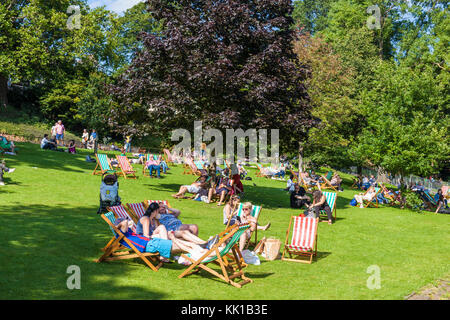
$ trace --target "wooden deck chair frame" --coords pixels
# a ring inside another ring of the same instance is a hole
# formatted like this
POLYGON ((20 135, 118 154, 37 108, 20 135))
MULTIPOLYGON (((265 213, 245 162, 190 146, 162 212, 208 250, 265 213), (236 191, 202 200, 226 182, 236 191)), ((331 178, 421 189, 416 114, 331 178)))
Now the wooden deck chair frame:
POLYGON ((188 165, 187 169, 190 171, 185 174, 189 174, 201 176, 202 174, 201 172, 197 167, 192 159, 188 159, 187 157, 187 165, 188 165))
POLYGON ((325 182, 321 183, 321 189, 332 189, 337 192, 338 191, 336 187, 332 185, 330 181, 332 177, 332 171, 327 172, 327 176, 323 175, 320 176, 325 180, 323 181, 325 182), (326 177, 330 175, 330 172, 331 172, 331 178, 329 179, 326 177))
MULTIPOLYGON (((325 192, 321 192, 326 196, 328 205, 330 206, 331 211, 332 215, 334 211, 334 220, 336 220, 336 215, 337 217, 336 210, 336 206, 338 195, 337 191, 336 193, 324 191, 325 192), (328 202, 330 195, 335 195, 334 198, 334 202, 330 205, 329 200, 328 202)), ((319 218, 320 218, 324 217, 324 213, 327 218, 326 214, 326 211, 322 210, 321 209, 319 218)), ((318 220, 326 222, 328 220, 318 220)))
POLYGON ((125 236, 118 228, 114 226, 109 217, 114 217, 114 213, 110 212, 106 214, 101 214, 102 219, 107 223, 113 232, 118 235, 111 241, 106 245, 103 255, 94 262, 111 261, 140 258, 149 268, 156 272, 157 272, 163 263, 159 259, 159 253, 140 252, 125 236), (128 248, 121 243, 122 239, 130 247, 128 248), (150 262, 153 261, 154 263, 150 262))
POLYGON ((299 172, 295 171, 294 171, 291 169, 289 169, 289 170, 292 176, 293 175, 294 177, 293 182, 296 183, 300 184, 299 172))
POLYGON ((270 178, 271 177, 264 173, 263 172, 263 166, 261 164, 257 163, 256 164, 256 165, 259 170, 259 173, 257 170, 256 175, 258 177, 270 178))
MULTIPOLYGON (((251 241, 251 237, 253 236, 253 233, 247 241, 245 248, 248 248, 250 244, 251 245, 255 245, 259 242, 257 240, 258 238, 257 233, 258 235, 258 230, 257 228, 253 231, 254 235, 254 241, 251 241)), ((256 208, 260 208, 259 209, 256 219, 256 221, 258 225, 258 221, 261 214, 262 208, 262 204, 261 206, 253 205, 252 203, 252 216, 254 216, 254 211, 255 213, 256 208)), ((242 213, 242 211, 243 203, 240 203, 238 209, 236 216, 240 216, 242 213)), ((226 228, 230 227, 229 226, 230 221, 231 223, 231 219, 229 219, 226 228)))
POLYGON ((148 154, 145 154, 145 158, 144 160, 142 173, 144 177, 149 176, 149 171, 146 165, 147 161, 149 161, 150 157, 150 154, 146 153, 148 154))
POLYGON ((319 221, 317 220, 320 218, 310 218, 294 216, 291 216, 289 226, 286 233, 286 237, 283 251, 281 260, 311 264, 313 259, 313 257, 317 256, 317 251, 318 233, 317 233, 319 221), (314 219, 316 220, 314 232, 314 241, 313 248, 309 251, 297 250, 289 248, 289 237, 292 224, 293 220, 297 218, 304 219, 314 219), (289 254, 289 258, 285 258, 286 252, 289 254), (303 260, 304 256, 308 260, 303 260))
POLYGON ((395 201, 395 197, 389 194, 389 193, 387 189, 383 183, 379 183, 380 186, 382 190, 383 194, 383 196, 391 201, 391 203, 392 205, 395 201))
MULTIPOLYGON (((372 206, 378 208, 379 206, 378 197, 377 199, 378 194, 382 191, 382 188, 374 187, 376 192, 372 198, 373 199, 367 200, 363 200, 364 205, 365 203, 364 207, 367 208, 370 206, 372 206), (372 201, 375 200, 375 203, 372 201)), ((368 189, 365 194, 367 193, 369 189, 368 189)))
POLYGON ((105 173, 106 172, 116 173, 117 171, 114 169, 113 168, 110 162, 110 161, 109 157, 105 154, 95 154, 97 164, 92 174, 95 175, 101 175, 105 173), (105 156, 109 167, 109 169, 104 169, 98 155, 100 155, 105 156), (100 166, 99 170, 96 169, 100 166))
POLYGON ((131 179, 132 178, 137 179, 137 176, 135 174, 136 172, 131 165, 127 156, 116 155, 116 158, 119 164, 119 166, 121 170, 121 172, 119 172, 119 175, 123 175, 123 176, 126 180, 129 175, 131 179), (129 167, 127 168, 132 170, 127 170, 126 166, 128 166, 129 167))
POLYGON ((239 288, 254 281, 245 276, 243 269, 247 266, 244 262, 242 255, 239 249, 238 242, 241 234, 247 230, 250 226, 247 224, 245 225, 234 225, 228 228, 219 234, 219 241, 210 250, 197 260, 195 260, 185 254, 180 255, 186 259, 193 263, 177 277, 181 278, 198 272, 202 269, 219 278, 232 286, 239 288), (220 266, 220 272, 214 270, 207 266, 210 262, 220 266), (227 241, 229 238, 230 241, 222 251, 219 251, 219 247, 227 241), (204 259, 212 253, 216 253, 214 257, 208 259, 204 259), (240 280, 240 283, 234 280, 240 280))

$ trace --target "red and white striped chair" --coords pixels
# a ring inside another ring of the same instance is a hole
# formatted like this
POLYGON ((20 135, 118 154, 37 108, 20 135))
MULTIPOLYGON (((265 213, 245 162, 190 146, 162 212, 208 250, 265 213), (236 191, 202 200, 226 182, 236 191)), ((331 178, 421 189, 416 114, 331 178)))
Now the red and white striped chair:
POLYGON ((107 211, 108 210, 114 213, 115 217, 118 218, 131 219, 133 222, 132 231, 135 232, 136 232, 136 224, 137 222, 136 217, 134 217, 132 213, 131 215, 126 208, 122 205, 118 205, 118 206, 107 207, 107 211))
POLYGON ((318 218, 312 218, 296 216, 292 216, 290 222, 287 232, 283 253, 282 260, 306 263, 312 263, 313 256, 317 256, 317 238, 318 218), (291 229, 291 225, 293 225, 291 243, 288 244, 289 235, 291 229), (286 251, 289 255, 289 258, 285 258, 286 251), (309 259, 301 259, 305 257, 309 259))
POLYGON ((159 204, 163 204, 167 206, 168 208, 172 208, 171 207, 168 201, 166 200, 146 200, 144 204, 147 209, 148 207, 151 203, 155 202, 159 204))
POLYGON ((144 215, 146 210, 145 206, 143 202, 138 202, 140 203, 127 203, 126 205, 129 209, 135 216, 137 219, 138 220, 144 215))
POLYGON ((121 172, 118 172, 126 179, 128 174, 129 175, 133 177, 135 178, 133 179, 137 179, 137 178, 135 174, 136 172, 131 165, 127 157, 126 156, 116 155, 116 157, 118 161, 121 172))

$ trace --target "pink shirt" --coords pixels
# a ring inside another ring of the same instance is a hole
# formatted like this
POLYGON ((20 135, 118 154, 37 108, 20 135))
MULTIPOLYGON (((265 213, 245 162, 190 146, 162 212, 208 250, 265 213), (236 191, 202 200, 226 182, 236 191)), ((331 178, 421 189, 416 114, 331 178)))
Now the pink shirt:
POLYGON ((60 124, 62 125, 57 124, 56 126, 56 130, 57 134, 63 134, 64 132, 64 125, 60 124))
POLYGON ((158 161, 151 159, 150 160, 146 162, 146 166, 153 165, 157 165, 159 164, 158 161))

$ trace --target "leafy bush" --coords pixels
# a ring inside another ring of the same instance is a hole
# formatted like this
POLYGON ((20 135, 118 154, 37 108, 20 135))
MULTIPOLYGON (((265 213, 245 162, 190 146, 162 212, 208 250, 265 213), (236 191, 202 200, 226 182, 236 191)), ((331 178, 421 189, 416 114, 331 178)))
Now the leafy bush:
POLYGON ((406 201, 406 205, 410 208, 415 211, 421 212, 423 208, 423 201, 418 194, 412 191, 406 191, 404 194, 406 201))

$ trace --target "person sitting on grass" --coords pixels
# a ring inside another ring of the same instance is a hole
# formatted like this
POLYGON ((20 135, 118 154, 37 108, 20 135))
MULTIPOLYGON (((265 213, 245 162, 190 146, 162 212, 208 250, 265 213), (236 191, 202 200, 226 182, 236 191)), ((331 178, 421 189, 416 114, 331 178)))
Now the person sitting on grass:
POLYGON ((1 136, 0 137, 0 147, 8 152, 10 152, 15 154, 15 146, 13 142, 12 141, 8 141, 5 137, 1 136))
POLYGON ((71 140, 69 141, 68 152, 72 154, 76 154, 76 152, 75 141, 73 140, 71 140))
POLYGON ((295 187, 295 183, 293 182, 294 176, 292 173, 287 181, 287 185, 286 189, 283 190, 285 191, 289 191, 287 192, 291 193, 293 192, 295 187))
POLYGON ((327 215, 328 220, 328 224, 331 225, 332 223, 332 214, 331 209, 328 203, 327 204, 326 196, 322 193, 321 189, 320 184, 321 183, 317 182, 318 190, 314 191, 313 194, 313 203, 310 205, 306 204, 307 210, 304 215, 308 215, 309 213, 313 213, 315 217, 315 218, 319 218, 320 214, 320 211, 325 211, 327 215))
POLYGON ((3 176, 4 172, 11 173, 15 171, 15 168, 10 168, 6 167, 6 160, 5 162, 4 158, 0 164, 0 186, 4 186, 5 184, 3 180, 3 176))
POLYGON ((152 233, 147 236, 140 235, 132 232, 130 228, 131 222, 122 218, 118 218, 115 223, 115 225, 134 246, 141 252, 159 253, 161 257, 160 258, 162 262, 168 262, 172 254, 176 254, 182 252, 193 252, 195 251, 201 253, 202 255, 207 253, 208 249, 194 243, 176 238, 173 232, 168 232, 163 225, 158 226, 152 233))
POLYGON ((438 189, 438 190, 434 198, 437 204, 437 207, 435 213, 438 213, 441 208, 443 207, 448 208, 447 201, 444 196, 442 190, 443 189, 438 189))
POLYGON ((243 225, 244 224, 250 223, 250 228, 243 233, 240 238, 239 243, 239 248, 241 252, 244 250, 247 240, 251 238, 252 232, 257 229, 260 230, 266 230, 270 227, 271 223, 269 222, 267 225, 263 226, 259 226, 257 222, 257 219, 251 215, 253 207, 252 203, 251 202, 247 202, 243 204, 242 209, 242 213, 240 217, 240 221, 243 225))
POLYGON ((57 147, 56 142, 54 142, 48 139, 48 134, 44 134, 44 136, 42 140, 41 141, 40 145, 41 149, 48 150, 52 150, 56 151, 57 149, 57 147))
POLYGON ((291 193, 290 198, 290 204, 291 208, 298 209, 299 209, 304 205, 308 205, 310 204, 310 200, 308 196, 306 194, 306 190, 302 187, 295 183, 294 187, 294 191, 291 193))
POLYGON ((226 177, 223 177, 215 188, 211 188, 209 189, 208 198, 209 202, 211 202, 213 195, 219 195, 219 201, 217 205, 218 206, 222 205, 224 203, 225 199, 225 198, 231 191, 230 179, 226 177))
POLYGON ((184 198, 186 193, 189 192, 187 193, 197 194, 200 190, 206 183, 206 176, 201 176, 199 180, 194 182, 190 185, 182 185, 179 190, 178 193, 172 195, 172 197, 177 198, 184 198))

